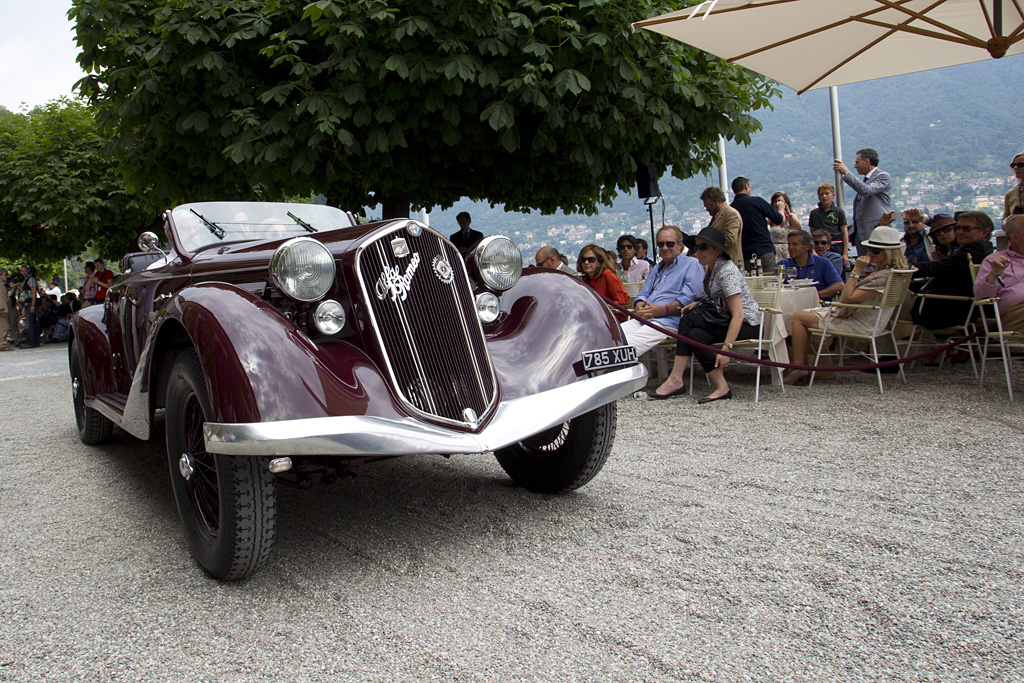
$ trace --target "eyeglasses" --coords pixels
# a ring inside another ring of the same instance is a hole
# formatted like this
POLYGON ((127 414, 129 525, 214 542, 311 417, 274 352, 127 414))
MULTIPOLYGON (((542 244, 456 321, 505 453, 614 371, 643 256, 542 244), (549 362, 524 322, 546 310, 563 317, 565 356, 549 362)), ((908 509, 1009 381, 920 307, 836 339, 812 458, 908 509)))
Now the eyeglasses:
POLYGON ((1011 169, 1024 168, 1024 162, 1017 162, 1009 164, 1011 169))
POLYGON ((695 245, 695 251, 701 252, 712 248, 713 245, 706 243, 699 243, 695 245))
POLYGON ((635 248, 631 245, 627 244, 624 244, 617 247, 618 252, 619 251, 628 250, 632 250, 635 248))
POLYGON ((940 228, 937 228, 932 231, 934 233, 943 233, 948 232, 955 229, 955 225, 947 225, 940 228))
POLYGON ((580 258, 581 263, 593 263, 597 262, 597 257, 595 256, 585 256, 580 258))
POLYGON ((908 219, 904 219, 904 223, 907 224, 919 224, 923 222, 924 221, 913 219, 906 218, 908 219))
POLYGON ((818 246, 828 246, 830 245, 830 241, 814 241, 814 244, 818 246))
POLYGON ((675 247, 677 243, 676 241, 667 241, 663 242, 659 241, 656 243, 659 249, 664 248, 671 249, 675 247))
POLYGON ((981 229, 977 226, 971 225, 963 225, 957 224, 955 227, 956 230, 962 232, 968 232, 972 230, 977 230, 981 229))
POLYGON ((882 253, 883 253, 883 249, 876 248, 872 247, 869 247, 868 250, 871 254, 878 255, 882 253))

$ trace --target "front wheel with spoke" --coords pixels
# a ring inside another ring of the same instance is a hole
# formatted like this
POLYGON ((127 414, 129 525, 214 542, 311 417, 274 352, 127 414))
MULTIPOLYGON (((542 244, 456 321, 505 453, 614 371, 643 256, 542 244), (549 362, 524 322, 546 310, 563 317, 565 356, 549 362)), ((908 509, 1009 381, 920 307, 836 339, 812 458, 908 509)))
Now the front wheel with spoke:
POLYGON ((216 578, 224 580, 241 580, 253 574, 269 555, 273 541, 276 513, 276 500, 273 477, 268 468, 266 458, 225 456, 206 452, 203 427, 211 412, 201 365, 193 350, 177 355, 170 375, 166 404, 166 433, 167 453, 175 499, 192 553, 202 568, 216 578))
POLYGON ((532 491, 543 493, 560 493, 577 489, 593 479, 602 468, 613 445, 616 428, 617 408, 613 402, 540 433, 528 439, 495 452, 499 464, 518 484, 532 491))

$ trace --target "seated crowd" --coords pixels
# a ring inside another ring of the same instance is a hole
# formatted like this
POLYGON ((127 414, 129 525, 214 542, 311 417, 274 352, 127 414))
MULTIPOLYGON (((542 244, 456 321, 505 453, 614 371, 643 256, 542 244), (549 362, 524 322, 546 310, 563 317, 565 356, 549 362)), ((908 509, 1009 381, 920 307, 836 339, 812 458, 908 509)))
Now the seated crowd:
MULTIPOLYGON (((709 187, 699 196, 712 221, 695 237, 672 225, 663 225, 655 238, 659 262, 649 262, 638 238, 623 234, 616 243, 619 261, 598 245, 588 244, 580 253, 577 265, 583 280, 612 302, 626 307, 629 297, 624 284, 643 282, 632 304, 633 319, 616 310, 626 340, 642 355, 667 339, 666 328, 702 346, 676 339, 675 361, 667 379, 647 396, 655 400, 679 396, 686 391, 684 375, 694 355, 714 387, 699 403, 731 398, 732 392, 723 374, 731 358, 704 348, 715 344, 730 350, 737 341, 757 337, 761 314, 743 274, 780 275, 779 282, 812 281, 822 305, 794 313, 790 338, 793 365, 814 364, 812 338, 827 323, 830 330, 874 335, 899 309, 903 340, 908 339, 908 329, 929 331, 938 341, 957 339, 956 329, 963 330, 975 299, 995 298, 1004 330, 1024 333, 1024 189, 1024 152, 1010 163, 1021 184, 1017 191, 1022 200, 1011 205, 1009 192, 1002 228, 1009 248, 996 252, 992 244, 994 221, 982 210, 928 215, 916 207, 899 215, 882 211, 867 238, 855 239, 842 209, 832 204, 836 188, 827 182, 818 188, 819 206, 812 210, 805 231, 784 193, 776 193, 772 204, 752 195, 749 179, 737 178, 732 185, 737 198, 730 207, 721 188, 709 187), (913 271, 906 305, 879 312, 869 307, 880 300, 892 271, 913 271), (784 245, 768 228, 787 228, 784 245), (868 305, 864 308, 829 305, 833 302, 868 305), (892 225, 902 217, 903 233, 892 225), (850 260, 853 245, 860 256, 850 260), (976 279, 971 269, 981 267, 976 279)), ((786 385, 800 381, 808 372, 796 369, 785 374, 786 385)), ((858 163, 866 178, 876 169, 858 154, 858 163)), ((954 362, 969 357, 964 350, 950 355, 954 362)), ((543 261, 546 247, 537 254, 537 266, 546 265, 543 261)))

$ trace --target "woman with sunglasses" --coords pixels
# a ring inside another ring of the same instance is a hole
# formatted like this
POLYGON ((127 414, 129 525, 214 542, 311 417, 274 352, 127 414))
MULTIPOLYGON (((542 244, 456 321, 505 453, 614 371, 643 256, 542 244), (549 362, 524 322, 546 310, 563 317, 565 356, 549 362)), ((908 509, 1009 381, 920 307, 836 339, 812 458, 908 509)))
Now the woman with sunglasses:
MULTIPOLYGON (((869 305, 884 292, 890 269, 905 270, 908 266, 902 250, 899 231, 886 225, 875 228, 864 245, 868 250, 867 254, 856 259, 851 276, 847 280, 839 298, 840 303, 869 305)), ((855 309, 839 307, 805 309, 796 313, 793 318, 791 338, 793 351, 793 364, 807 365, 810 336, 808 328, 820 328, 824 325, 825 319, 829 318, 829 328, 840 331, 871 334, 876 327, 877 311, 869 309, 855 309)), ((784 382, 788 385, 793 384, 809 373, 803 370, 792 370, 785 373, 784 382)))
POLYGON ((1024 206, 1024 151, 1015 155, 1011 161, 1010 167, 1017 181, 1017 185, 1009 189, 1004 198, 1004 211, 1003 218, 1006 218, 1015 213, 1020 213, 1019 209, 1024 206))
POLYGON ((932 261, 936 261, 951 254, 957 248, 956 222, 949 214, 939 213, 931 219, 928 236, 934 247, 930 255, 932 261))
MULTIPOLYGON (((594 244, 588 244, 580 252, 577 264, 577 271, 583 274, 583 281, 604 297, 616 303, 624 306, 628 304, 629 297, 607 256, 606 250, 594 244)), ((628 316, 616 310, 615 314, 620 323, 625 321, 628 316)))
MULTIPOLYGON (((705 345, 723 343, 725 348, 731 350, 736 340, 755 338, 758 333, 761 314, 741 272, 726 251, 724 234, 716 228, 706 227, 695 238, 696 258, 706 270, 704 281, 704 302, 697 301, 683 307, 678 329, 680 335, 705 345)), ((681 395, 685 392, 685 373, 691 356, 695 356, 713 384, 713 390, 709 395, 698 400, 698 405, 732 398, 732 392, 724 377, 724 370, 731 358, 678 340, 672 372, 664 383, 648 394, 649 398, 658 400, 681 395)))

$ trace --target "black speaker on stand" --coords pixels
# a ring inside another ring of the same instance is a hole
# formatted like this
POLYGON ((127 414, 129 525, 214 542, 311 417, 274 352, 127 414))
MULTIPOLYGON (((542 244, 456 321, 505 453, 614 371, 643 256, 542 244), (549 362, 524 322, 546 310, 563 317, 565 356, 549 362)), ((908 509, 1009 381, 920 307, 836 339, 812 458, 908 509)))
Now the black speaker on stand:
POLYGON ((653 162, 638 163, 636 171, 637 185, 639 197, 643 199, 648 208, 650 220, 651 237, 650 246, 655 255, 658 253, 656 246, 653 213, 653 206, 659 201, 661 197, 656 166, 653 162))

